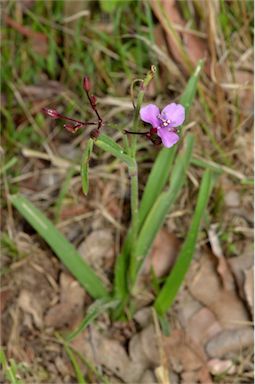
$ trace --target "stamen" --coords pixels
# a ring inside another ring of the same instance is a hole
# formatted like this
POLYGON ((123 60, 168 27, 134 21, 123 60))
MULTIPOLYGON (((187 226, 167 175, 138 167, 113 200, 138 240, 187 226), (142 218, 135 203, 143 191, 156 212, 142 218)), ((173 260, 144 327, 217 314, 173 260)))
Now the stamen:
POLYGON ((171 122, 171 120, 169 119, 164 119, 160 113, 158 116, 157 114, 157 118, 163 123, 161 124, 163 127, 167 127, 171 122))
POLYGON ((165 121, 160 113, 158 116, 157 114, 157 118, 163 122, 165 121))

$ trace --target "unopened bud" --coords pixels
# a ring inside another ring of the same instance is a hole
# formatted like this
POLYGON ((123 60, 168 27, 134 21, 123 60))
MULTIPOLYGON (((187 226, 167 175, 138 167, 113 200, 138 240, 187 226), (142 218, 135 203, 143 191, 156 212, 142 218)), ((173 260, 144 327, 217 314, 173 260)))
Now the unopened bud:
POLYGON ((43 112, 50 117, 54 119, 60 118, 59 117, 59 112, 58 114, 57 110, 53 109, 43 108, 42 111, 43 112))
POLYGON ((89 92, 91 88, 91 84, 88 76, 85 76, 83 80, 83 87, 86 92, 89 92))
POLYGON ((72 133, 74 133, 80 128, 80 124, 79 126, 77 125, 69 124, 65 124, 64 127, 66 130, 72 133))
POLYGON ((95 129, 91 131, 90 136, 92 139, 97 139, 99 137, 100 133, 99 129, 95 129))
POLYGON ((152 135, 157 133, 157 128, 151 128, 150 131, 151 136, 152 135))

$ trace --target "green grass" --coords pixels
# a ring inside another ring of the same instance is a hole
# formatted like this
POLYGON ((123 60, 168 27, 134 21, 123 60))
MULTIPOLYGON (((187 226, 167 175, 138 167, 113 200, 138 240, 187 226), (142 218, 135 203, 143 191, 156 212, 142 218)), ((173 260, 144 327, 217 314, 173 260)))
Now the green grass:
POLYGON ((33 227, 45 240, 63 263, 76 278, 79 282, 90 294, 95 299, 102 297, 108 296, 108 291, 104 285, 89 266, 83 260, 75 248, 57 229, 46 217, 42 212, 38 209, 28 200, 24 196, 18 195, 14 195, 10 197, 11 202, 33 227))
POLYGON ((18 372, 19 368, 17 363, 13 360, 15 359, 10 359, 8 362, 6 356, 3 350, 1 348, 0 353, 0 363, 3 369, 3 372, 6 380, 11 384, 21 384, 25 383, 20 379, 18 372))
POLYGON ((176 295, 182 283, 190 265, 195 249, 201 221, 205 213, 210 195, 212 190, 213 176, 211 171, 207 170, 204 174, 201 184, 197 201, 195 210, 186 239, 183 244, 175 264, 171 272, 158 295, 154 304, 156 310, 161 317, 168 311, 176 297, 176 295))

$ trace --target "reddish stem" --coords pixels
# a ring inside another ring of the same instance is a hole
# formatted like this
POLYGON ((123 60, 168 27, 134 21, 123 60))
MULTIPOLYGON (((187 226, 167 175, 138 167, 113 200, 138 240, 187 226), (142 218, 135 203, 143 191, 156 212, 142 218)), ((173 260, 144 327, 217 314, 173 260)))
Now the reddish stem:
POLYGON ((146 134, 150 133, 150 131, 144 132, 137 132, 125 130, 123 131, 127 134, 143 135, 148 135, 146 134))
POLYGON ((96 125, 96 122, 84 122, 74 119, 67 117, 61 114, 59 114, 59 118, 64 120, 71 121, 84 126, 89 125, 96 125))
POLYGON ((90 96, 89 93, 89 92, 85 86, 84 89, 86 93, 88 99, 91 106, 91 107, 95 113, 98 119, 98 125, 97 129, 99 130, 102 126, 103 125, 103 121, 97 109, 96 104, 96 99, 94 95, 90 96))

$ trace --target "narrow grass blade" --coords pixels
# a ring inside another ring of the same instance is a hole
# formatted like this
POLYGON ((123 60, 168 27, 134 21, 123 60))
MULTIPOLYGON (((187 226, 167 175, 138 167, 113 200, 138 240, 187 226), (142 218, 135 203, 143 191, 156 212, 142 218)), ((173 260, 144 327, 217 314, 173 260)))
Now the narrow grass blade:
POLYGON ((155 201, 165 186, 169 178, 169 174, 173 163, 176 152, 176 147, 173 147, 170 149, 163 148, 159 153, 153 166, 147 181, 142 198, 140 205, 139 212, 139 224, 141 228, 148 213, 152 207, 155 201))
POLYGON ((196 166, 206 169, 210 169, 216 173, 226 173, 242 181, 240 182, 246 184, 249 180, 244 174, 236 170, 221 164, 217 163, 213 161, 193 156, 191 160, 191 163, 196 166))
POLYGON ((204 65, 204 60, 199 60, 199 61, 192 76, 191 76, 183 93, 180 99, 180 103, 185 107, 186 118, 188 116, 190 108, 195 96, 197 89, 199 77, 202 69, 204 65))
POLYGON ((72 350, 66 342, 64 342, 64 347, 65 351, 69 358, 71 362, 76 376, 77 382, 77 383, 82 384, 87 384, 87 383, 84 378, 84 376, 79 365, 74 353, 73 352, 72 350))
POLYGON ((14 156, 15 157, 13 157, 5 164, 1 166, 0 170, 0 174, 5 173, 17 163, 18 159, 18 158, 14 156))
MULTIPOLYGON (((160 151, 153 166, 147 181, 142 198, 139 211, 139 219, 140 225, 141 227, 148 213, 152 207, 157 198, 167 183, 172 166, 175 155, 177 151, 177 146, 175 146, 170 149, 164 148, 160 151)), ((198 82, 199 76, 203 67, 203 60, 199 61, 194 73, 190 78, 184 91, 180 99, 180 103, 185 107, 186 120, 189 113, 190 107, 194 99, 196 93, 198 82)))
POLYGON ((66 239, 46 217, 44 214, 22 195, 11 195, 10 199, 13 205, 49 245, 63 263, 93 298, 100 298, 108 296, 108 292, 102 281, 97 276, 94 272, 83 260, 72 244, 66 240, 66 239))
POLYGON ((83 189, 83 194, 87 195, 89 188, 89 181, 88 177, 89 169, 89 162, 91 154, 93 150, 94 139, 90 138, 87 144, 82 157, 81 168, 82 190, 83 189))
POLYGON ((128 258, 130 251, 131 241, 132 235, 131 237, 131 233, 130 229, 125 239, 121 252, 118 256, 116 260, 115 267, 114 290, 115 297, 120 298, 122 298, 127 294, 128 290, 127 280, 126 278, 127 274, 128 262, 129 258, 128 258))
POLYGON ((24 382, 17 378, 17 365, 12 358, 10 361, 10 365, 7 361, 4 351, 1 348, 0 353, 0 363, 2 367, 4 375, 6 379, 9 383, 14 384, 24 384, 22 383, 24 382))
POLYGON ((95 145, 107 152, 111 153, 114 156, 125 163, 130 167, 134 167, 135 166, 135 162, 134 161, 131 157, 124 153, 124 149, 111 139, 109 136, 103 134, 98 137, 99 138, 95 141, 95 145))
POLYGON ((187 146, 183 154, 179 154, 176 160, 171 177, 170 186, 167 191, 160 194, 149 213, 145 221, 138 238, 134 253, 131 260, 131 268, 130 272, 131 280, 131 284, 133 284, 141 266, 150 249, 151 246, 169 211, 171 207, 176 200, 183 186, 186 176, 186 172, 191 158, 194 141, 194 137, 191 135, 187 137, 187 146))
POLYGON ((71 333, 66 337, 66 340, 70 342, 72 340, 78 335, 94 320, 103 313, 110 309, 112 309, 116 308, 119 303, 119 300, 114 300, 110 298, 103 298, 105 299, 100 299, 96 301, 88 308, 87 313, 85 317, 78 327, 71 333))
POLYGON ((154 304, 157 313, 161 316, 165 314, 172 304, 182 283, 190 265, 195 248, 200 226, 201 220, 205 212, 212 188, 212 180, 213 180, 211 171, 207 170, 203 176, 195 211, 187 237, 182 247, 174 267, 159 294, 154 304))

